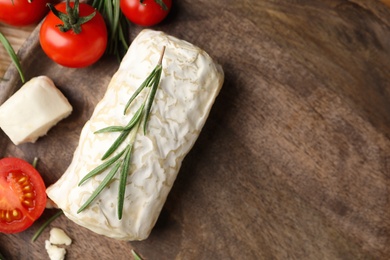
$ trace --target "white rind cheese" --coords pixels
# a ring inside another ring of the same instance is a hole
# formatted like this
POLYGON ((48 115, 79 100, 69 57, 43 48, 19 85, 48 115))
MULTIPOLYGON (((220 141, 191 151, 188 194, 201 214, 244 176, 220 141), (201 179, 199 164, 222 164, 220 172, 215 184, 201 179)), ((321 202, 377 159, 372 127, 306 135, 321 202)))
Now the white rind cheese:
POLYGON ((0 127, 11 140, 16 145, 23 143, 30 142, 34 143, 38 138, 44 135, 55 125, 61 120, 68 116, 72 111, 72 107, 66 98, 56 87, 51 79, 46 76, 40 76, 31 79, 27 82, 5 102, 0 107, 0 127))
POLYGON ((123 240, 142 240, 148 237, 159 215, 179 171, 182 161, 197 139, 223 83, 224 76, 221 67, 213 61, 207 53, 192 44, 153 30, 143 30, 132 43, 118 70, 111 80, 105 95, 96 107, 92 116, 83 129, 72 162, 62 177, 47 190, 47 194, 64 212, 66 216, 75 222, 97 233, 123 240), (119 133, 108 133, 94 134, 94 132, 105 127, 116 125, 125 126, 143 101, 143 91, 131 106, 127 114, 123 115, 125 105, 130 97, 158 63, 163 46, 166 46, 161 82, 153 104, 145 136, 141 127, 136 137, 126 188, 125 200, 122 219, 118 221, 117 210, 117 202, 119 179, 119 173, 109 185, 88 208, 78 214, 77 212, 107 174, 108 170, 78 186, 81 179, 90 171, 102 163, 101 158, 117 137, 119 133))

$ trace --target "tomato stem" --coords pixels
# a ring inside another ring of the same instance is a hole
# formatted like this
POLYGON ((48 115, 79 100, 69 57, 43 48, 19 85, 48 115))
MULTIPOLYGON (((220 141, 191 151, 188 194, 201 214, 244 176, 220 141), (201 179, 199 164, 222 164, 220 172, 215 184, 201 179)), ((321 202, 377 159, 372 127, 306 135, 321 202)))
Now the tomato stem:
POLYGON ((70 5, 70 0, 66 0, 66 13, 61 12, 56 9, 51 3, 47 4, 47 5, 53 13, 56 16, 64 23, 62 24, 57 25, 61 32, 66 32, 72 29, 74 33, 77 34, 81 33, 82 29, 81 30, 81 25, 89 21, 95 16, 96 12, 96 11, 87 16, 80 17, 79 12, 79 0, 75 0, 73 9, 70 5))

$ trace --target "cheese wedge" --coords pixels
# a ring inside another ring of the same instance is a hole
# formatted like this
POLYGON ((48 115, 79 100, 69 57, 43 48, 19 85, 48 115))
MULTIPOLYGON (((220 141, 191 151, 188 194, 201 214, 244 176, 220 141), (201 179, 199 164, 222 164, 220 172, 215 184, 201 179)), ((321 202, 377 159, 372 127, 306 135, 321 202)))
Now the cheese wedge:
POLYGON ((72 107, 66 98, 54 84, 52 80, 46 76, 40 76, 31 79, 27 82, 5 102, 0 107, 0 127, 11 140, 16 145, 23 143, 30 142, 34 143, 38 138, 44 135, 55 125, 61 120, 68 116, 72 111, 72 107))
POLYGON ((58 181, 47 189, 47 194, 64 212, 66 216, 75 222, 97 233, 121 240, 142 240, 148 237, 159 215, 179 171, 182 161, 197 139, 223 83, 224 75, 220 66, 214 62, 206 52, 187 42, 157 31, 146 29, 141 32, 132 43, 118 70, 113 77, 103 98, 96 107, 92 116, 83 128, 77 148, 70 166, 58 181), (163 68, 160 86, 156 93, 145 135, 142 130, 137 133, 128 175, 122 220, 117 217, 117 204, 119 180, 119 173, 90 206, 80 213, 76 213, 106 176, 109 169, 78 186, 79 181, 90 171, 102 163, 101 158, 120 133, 109 133, 93 134, 98 130, 112 125, 124 126, 135 113, 142 102, 146 91, 142 92, 132 104, 127 114, 123 114, 124 107, 131 96, 158 63, 164 45, 166 49, 162 64, 163 68))

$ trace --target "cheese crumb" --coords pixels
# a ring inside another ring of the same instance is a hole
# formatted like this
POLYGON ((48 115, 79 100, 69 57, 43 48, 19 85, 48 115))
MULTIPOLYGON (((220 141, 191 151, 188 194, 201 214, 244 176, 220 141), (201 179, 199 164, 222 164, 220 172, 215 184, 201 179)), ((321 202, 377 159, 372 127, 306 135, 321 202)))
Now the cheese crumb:
POLYGON ((52 228, 50 232, 50 239, 49 239, 51 244, 60 245, 65 245, 69 246, 72 242, 71 238, 61 229, 57 228, 52 228))
POLYGON ((66 253, 66 249, 61 247, 56 246, 59 245, 65 245, 69 246, 72 242, 71 238, 61 229, 57 228, 52 228, 50 231, 50 239, 45 241, 45 248, 49 256, 50 260, 64 260, 65 258, 66 253))
POLYGON ((50 128, 69 115, 73 109, 64 95, 56 87, 51 79, 46 76, 41 76, 33 78, 27 82, 5 102, 0 107, 0 127, 11 140, 16 145, 29 142, 34 143, 40 137, 46 134, 50 128))
POLYGON ((66 252, 65 248, 61 248, 56 246, 57 245, 52 245, 49 240, 46 240, 45 243, 45 248, 49 256, 50 260, 64 260, 65 258, 66 252))

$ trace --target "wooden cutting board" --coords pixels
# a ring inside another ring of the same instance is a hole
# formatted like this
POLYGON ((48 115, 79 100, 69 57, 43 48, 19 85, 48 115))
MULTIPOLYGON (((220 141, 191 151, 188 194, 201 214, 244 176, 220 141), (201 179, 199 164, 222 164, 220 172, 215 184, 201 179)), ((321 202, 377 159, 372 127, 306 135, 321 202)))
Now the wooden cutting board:
MULTIPOLYGON (((135 242, 118 241, 97 235, 79 226, 62 216, 50 225, 65 230, 74 241, 67 249, 67 259, 130 259, 132 247, 147 259, 390 259, 390 10, 380 1, 352 0, 337 0, 315 1, 309 0, 195 1, 183 0, 174 2, 174 8, 167 21, 155 28, 193 43, 204 49, 225 69, 225 83, 206 124, 192 151, 186 158, 156 226, 147 240, 135 242)), ((105 57, 94 66, 83 69, 66 69, 54 64, 44 56, 37 41, 38 27, 19 51, 28 78, 42 74, 50 76, 69 99, 75 109, 70 117, 62 121, 36 143, 15 146, 0 132, 0 156, 18 156, 30 161, 35 156, 41 158, 37 168, 42 174, 47 185, 57 181, 70 162, 82 126, 101 97, 118 64, 112 57, 105 57)), ((8 259, 48 259, 44 244, 50 228, 34 243, 30 242, 32 235, 54 211, 48 209, 39 221, 25 232, 13 235, 0 234, 0 252, 8 259)), ((0 103, 20 85, 15 69, 11 66, 4 76, 9 80, 0 84, 0 103)), ((131 39, 143 28, 131 26, 131 39)))

